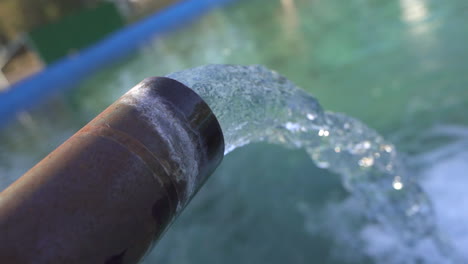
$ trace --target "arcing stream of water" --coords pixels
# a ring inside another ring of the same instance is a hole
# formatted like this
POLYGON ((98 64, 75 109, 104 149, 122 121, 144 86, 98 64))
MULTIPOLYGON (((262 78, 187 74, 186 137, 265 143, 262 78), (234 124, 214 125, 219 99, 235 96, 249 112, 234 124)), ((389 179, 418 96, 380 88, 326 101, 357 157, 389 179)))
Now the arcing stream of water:
POLYGON ((424 252, 431 251, 430 258, 424 258, 424 253, 405 256, 407 263, 453 263, 457 262, 449 244, 442 239, 436 226, 430 201, 418 184, 405 169, 393 145, 385 141, 380 135, 357 120, 344 115, 324 111, 315 98, 305 92, 281 75, 262 66, 208 65, 171 74, 167 76, 188 85, 204 98, 220 121, 226 141, 226 154, 238 147, 254 142, 264 141, 293 148, 303 148, 308 152, 312 160, 321 168, 326 168, 341 175, 343 183, 348 190, 362 202, 362 207, 369 219, 376 222, 390 232, 397 234, 401 243, 410 248, 409 252, 416 252, 424 241, 424 252))

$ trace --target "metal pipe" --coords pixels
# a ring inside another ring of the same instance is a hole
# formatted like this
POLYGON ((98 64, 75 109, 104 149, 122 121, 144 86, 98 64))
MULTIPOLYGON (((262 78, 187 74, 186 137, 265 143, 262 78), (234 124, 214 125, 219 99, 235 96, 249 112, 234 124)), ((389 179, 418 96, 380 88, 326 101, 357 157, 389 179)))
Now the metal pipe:
POLYGON ((157 77, 146 79, 132 89, 40 162, 0 194, 0 263, 16 264, 37 263, 84 263, 89 264, 138 263, 153 242, 157 241, 172 220, 177 216, 222 160, 224 149, 223 135, 218 122, 206 103, 191 89, 176 81, 168 78, 157 77))

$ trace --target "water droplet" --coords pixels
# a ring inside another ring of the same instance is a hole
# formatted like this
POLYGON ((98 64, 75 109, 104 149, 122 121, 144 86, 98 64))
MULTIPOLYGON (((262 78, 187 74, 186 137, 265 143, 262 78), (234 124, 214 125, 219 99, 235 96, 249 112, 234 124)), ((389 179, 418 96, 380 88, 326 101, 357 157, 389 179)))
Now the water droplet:
POLYGON ((394 180, 392 184, 394 189, 397 190, 401 190, 404 186, 404 185, 401 181, 401 177, 399 176, 395 176, 394 180))
POLYGON ((315 120, 316 118, 316 116, 315 115, 311 113, 307 113, 306 118, 307 116, 307 119, 311 120, 315 120))
POLYGON ((320 129, 318 133, 318 135, 322 137, 322 136, 324 137, 328 137, 329 135, 329 131, 327 130, 320 129))
POLYGON ((359 161, 359 165, 362 167, 369 167, 373 166, 374 163, 374 159, 371 157, 365 157, 360 160, 359 161))
POLYGON ((366 141, 362 142, 362 147, 365 149, 369 149, 371 147, 371 143, 369 141, 366 141))
POLYGON ((391 153, 393 151, 393 147, 390 145, 383 145, 382 144, 381 149, 388 153, 391 153))
POLYGON ((288 131, 296 132, 300 130, 301 128, 301 126, 299 124, 290 122, 287 122, 285 125, 286 129, 290 130, 288 131))

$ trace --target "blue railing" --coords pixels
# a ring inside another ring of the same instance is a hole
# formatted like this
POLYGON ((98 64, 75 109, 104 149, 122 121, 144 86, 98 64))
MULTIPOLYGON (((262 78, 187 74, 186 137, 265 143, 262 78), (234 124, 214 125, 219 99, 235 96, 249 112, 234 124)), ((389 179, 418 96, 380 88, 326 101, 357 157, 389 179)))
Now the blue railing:
POLYGON ((83 50, 77 55, 72 57, 64 58, 57 62, 52 64, 44 70, 25 79, 12 86, 5 92, 0 93, 0 126, 5 124, 14 118, 18 112, 29 109, 43 101, 50 96, 69 88, 84 78, 98 69, 129 54, 159 34, 166 32, 201 15, 214 8, 233 0, 186 0, 173 5, 143 20, 128 26, 112 34, 103 40, 92 46, 83 50))

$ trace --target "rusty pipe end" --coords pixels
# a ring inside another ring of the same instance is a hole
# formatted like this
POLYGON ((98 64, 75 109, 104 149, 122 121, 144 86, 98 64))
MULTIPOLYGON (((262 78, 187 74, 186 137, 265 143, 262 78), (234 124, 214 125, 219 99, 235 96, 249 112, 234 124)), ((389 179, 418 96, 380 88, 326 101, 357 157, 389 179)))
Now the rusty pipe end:
POLYGON ((179 82, 173 79, 165 77, 151 77, 145 79, 138 85, 124 96, 123 101, 128 96, 137 97, 141 90, 146 90, 146 98, 142 100, 149 100, 147 102, 140 104, 140 108, 144 114, 149 118, 154 126, 162 125, 152 120, 152 111, 141 106, 148 104, 153 104, 156 110, 159 107, 155 104, 165 103, 158 99, 164 99, 170 106, 174 112, 182 121, 187 123, 198 139, 199 143, 197 151, 202 155, 199 159, 199 168, 202 180, 212 173, 222 160, 224 155, 224 139, 220 124, 210 108, 200 96, 190 88, 179 82))
POLYGON ((185 205, 220 163, 224 155, 224 140, 220 124, 207 104, 191 89, 178 81, 165 77, 151 77, 144 80, 133 88, 115 103, 133 106, 141 117, 151 129, 147 130, 148 134, 146 136, 133 131, 144 145, 148 147, 152 153, 161 155, 161 148, 153 144, 161 140, 167 146, 165 156, 170 158, 164 165, 167 171, 171 172, 172 179, 177 189, 181 203, 179 209, 185 205))
POLYGON ((210 108, 194 91, 177 81, 168 78, 157 77, 146 79, 133 88, 45 158, 4 191, 0 195, 0 263, 20 264, 27 263, 113 263, 132 264, 138 262, 153 242, 157 240, 172 221, 186 205, 223 158, 224 142, 220 126, 210 108))

